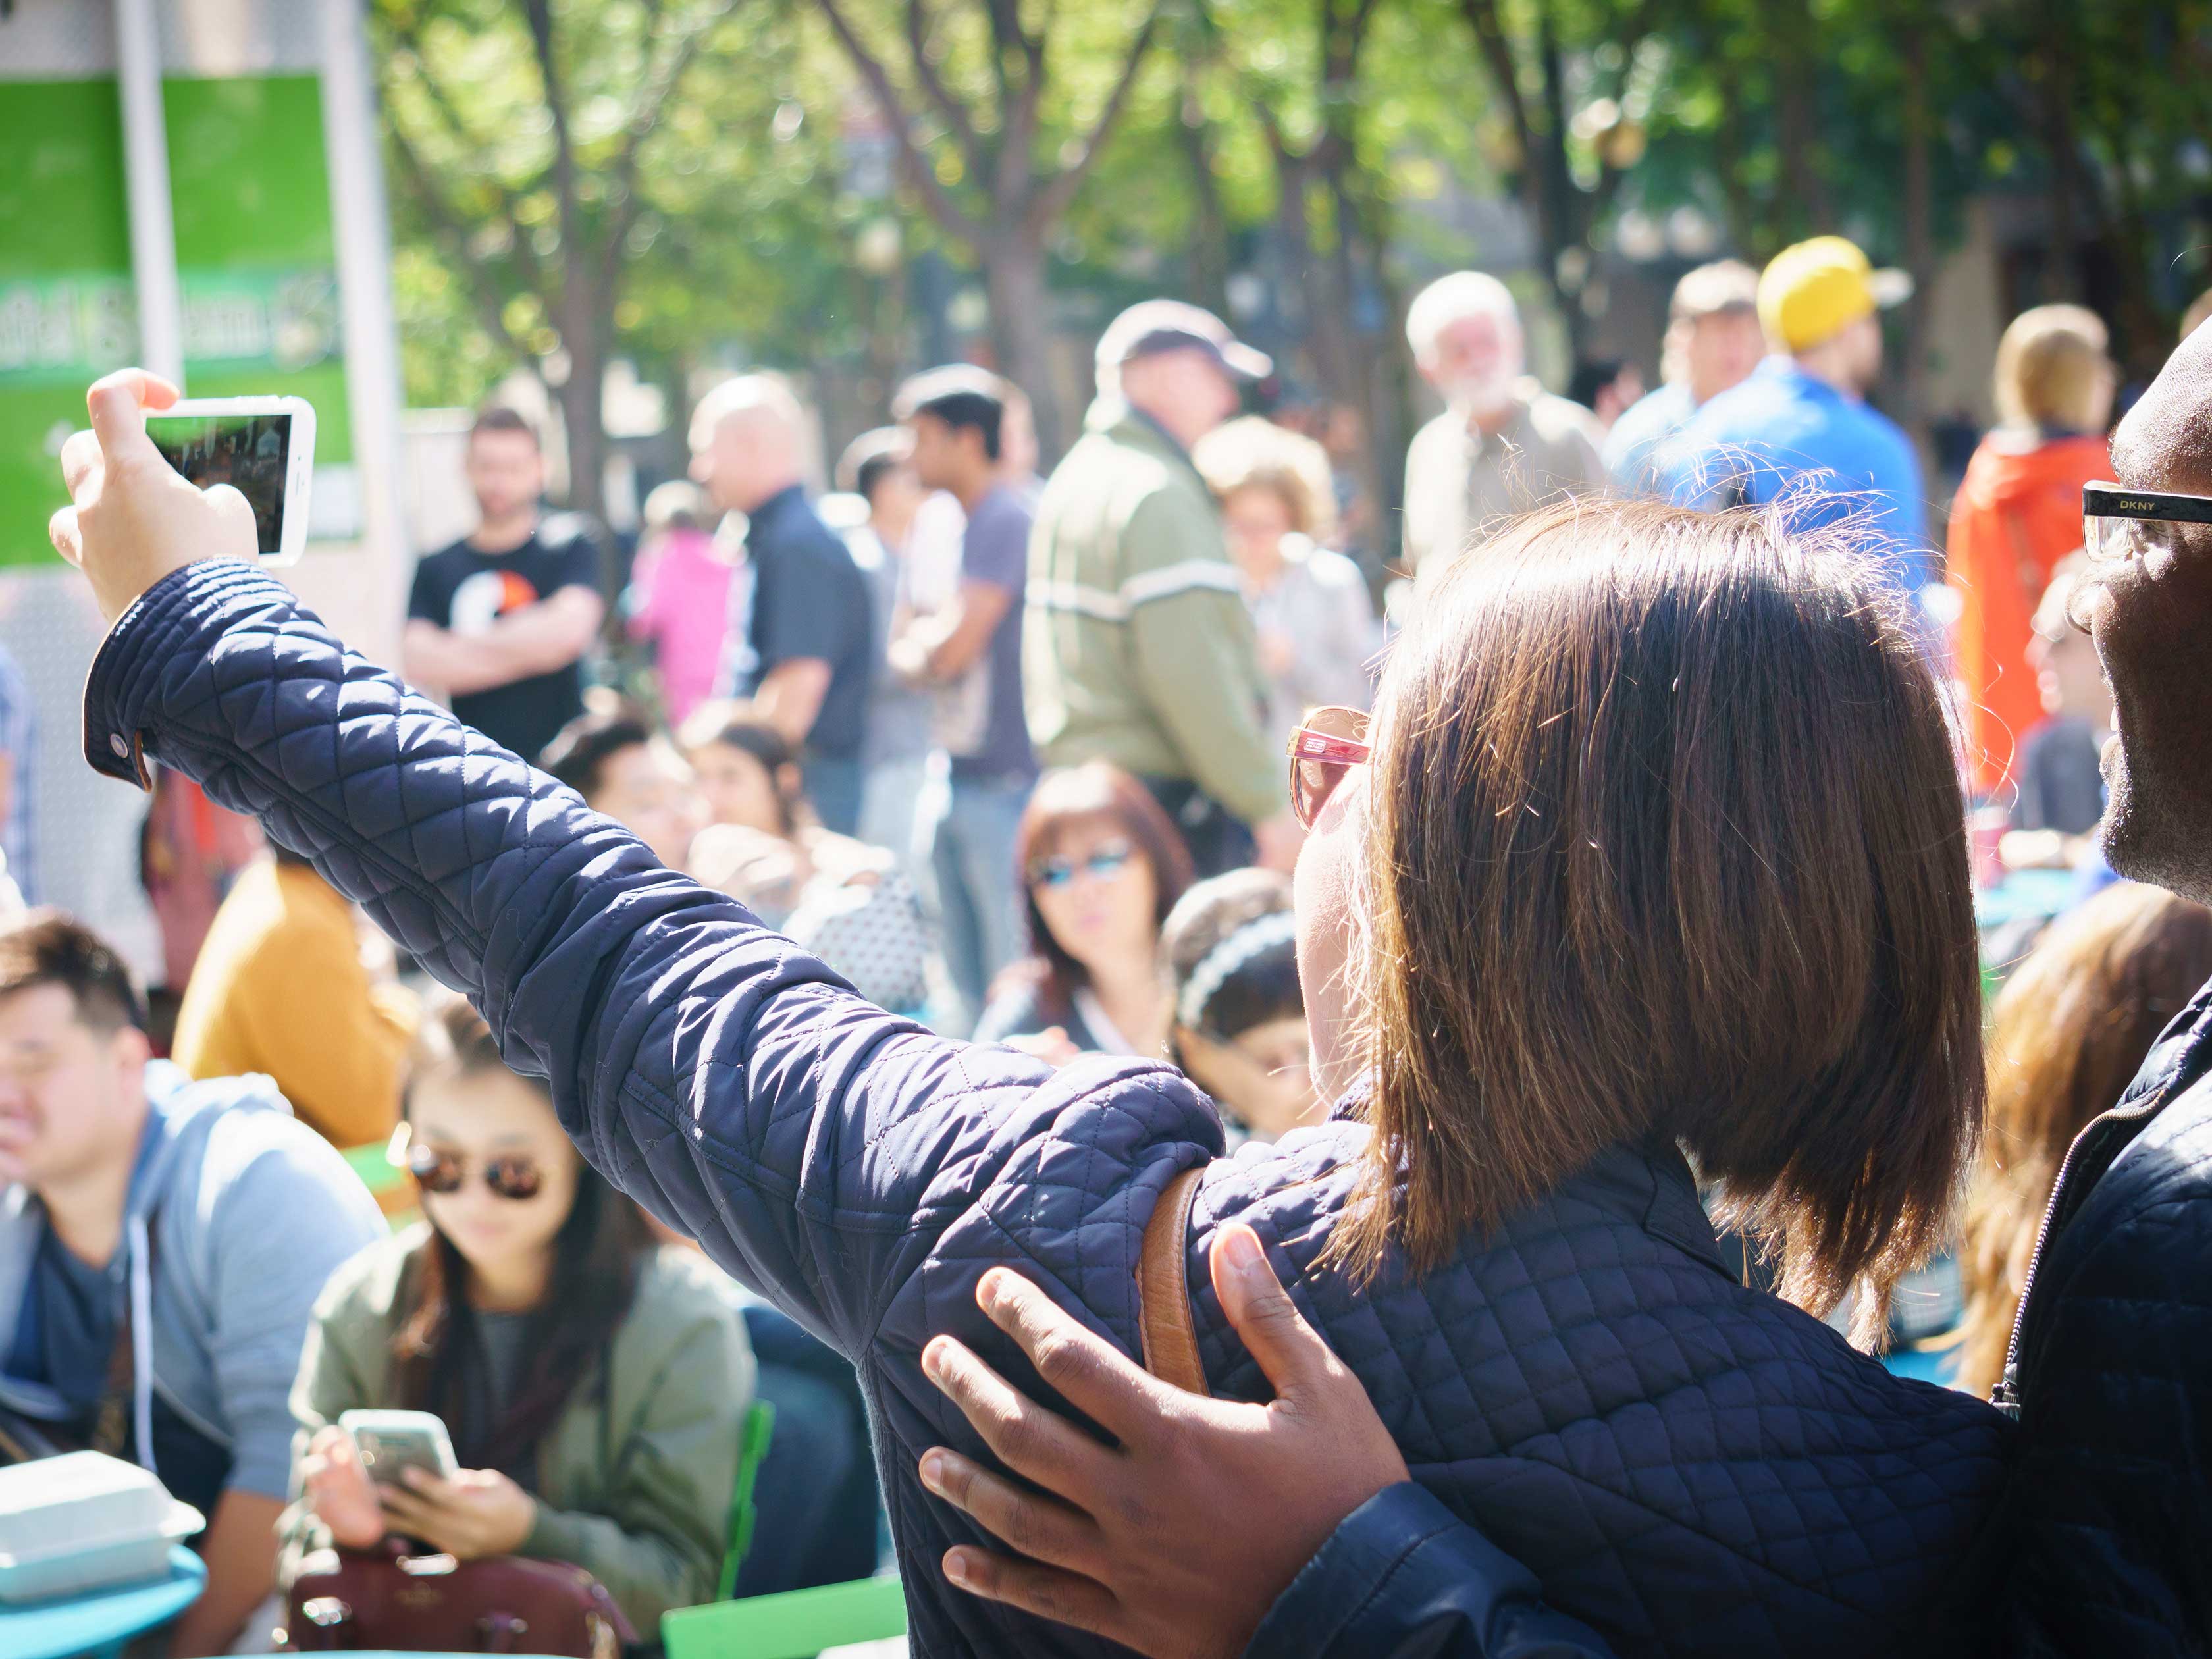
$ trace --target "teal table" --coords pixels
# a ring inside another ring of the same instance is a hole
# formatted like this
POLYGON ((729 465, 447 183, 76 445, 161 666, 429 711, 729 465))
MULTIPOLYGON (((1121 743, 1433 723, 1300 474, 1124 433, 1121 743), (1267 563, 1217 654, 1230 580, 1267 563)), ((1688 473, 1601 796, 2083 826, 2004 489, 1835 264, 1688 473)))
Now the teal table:
POLYGON ((172 1620, 198 1599, 204 1585, 205 1567, 198 1555, 179 1545, 170 1552, 170 1574, 165 1578, 34 1602, 0 1605, 0 1653, 10 1659, 71 1659, 81 1655, 114 1659, 131 1640, 172 1620))
POLYGON ((1893 1375, 1923 1381, 1949 1385, 1956 1349, 1926 1350, 1900 1349, 1884 1354, 1881 1361, 1893 1375))
POLYGON ((2054 915, 2065 908, 2074 896, 2081 878, 2072 870, 2021 870, 2010 872, 1998 887, 1977 890, 1975 896, 1976 925, 1985 933, 2012 921, 2022 915, 2054 915))

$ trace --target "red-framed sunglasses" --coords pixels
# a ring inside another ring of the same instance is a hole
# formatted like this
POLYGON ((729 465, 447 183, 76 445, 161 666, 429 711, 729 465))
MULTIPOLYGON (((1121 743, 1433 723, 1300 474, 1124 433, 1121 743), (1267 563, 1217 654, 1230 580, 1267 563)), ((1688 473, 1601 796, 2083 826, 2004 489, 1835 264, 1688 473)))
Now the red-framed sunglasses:
POLYGON ((1343 707, 1322 707, 1308 712, 1304 723, 1291 732, 1286 750, 1290 762, 1289 794, 1291 809, 1300 824, 1310 830, 1351 767, 1368 763, 1373 751, 1366 738, 1370 718, 1367 713, 1343 707))

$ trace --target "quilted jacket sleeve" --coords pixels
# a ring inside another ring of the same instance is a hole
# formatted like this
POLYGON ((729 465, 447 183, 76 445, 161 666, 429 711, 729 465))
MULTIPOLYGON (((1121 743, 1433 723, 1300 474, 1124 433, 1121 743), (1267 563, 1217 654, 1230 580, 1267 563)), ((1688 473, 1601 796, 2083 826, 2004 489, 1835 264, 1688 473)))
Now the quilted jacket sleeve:
POLYGON ((1024 1238, 1066 1237, 1068 1259, 1035 1263, 1095 1309, 1110 1294, 1128 1304, 1129 1196, 1219 1148, 1219 1126, 1205 1099, 1164 1067, 1081 1066, 1058 1073, 1014 1053, 947 1042, 866 1003, 823 963, 763 927, 738 904, 664 868, 639 842, 568 791, 349 652, 283 586, 252 566, 209 561, 167 576, 119 618, 96 658, 85 694, 87 758, 111 775, 143 777, 142 751, 183 770, 223 805, 253 813, 445 981, 477 1003, 517 1068, 547 1079, 563 1125, 595 1167, 848 1356, 860 1358, 896 1296, 953 1224, 994 1259, 1025 1261, 1024 1238), (1121 1206, 1104 1234, 1081 1224, 1121 1206))
POLYGON ((1580 1623, 1543 1605, 1534 1576, 1457 1518, 1425 1488, 1407 1481, 1383 1491, 1347 1517, 1279 1600, 1247 1649, 1248 1659, 1613 1659, 1610 1645, 1580 1623))

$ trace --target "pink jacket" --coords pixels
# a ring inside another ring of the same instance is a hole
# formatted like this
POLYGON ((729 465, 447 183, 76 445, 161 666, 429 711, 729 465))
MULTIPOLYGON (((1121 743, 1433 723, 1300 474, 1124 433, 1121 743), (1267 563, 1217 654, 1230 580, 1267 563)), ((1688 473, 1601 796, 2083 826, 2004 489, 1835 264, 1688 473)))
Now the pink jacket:
POLYGON ((677 528, 640 550, 633 573, 629 629, 633 639, 653 643, 659 678, 668 719, 677 724, 712 692, 726 630, 731 566, 714 556, 713 537, 704 530, 677 528))

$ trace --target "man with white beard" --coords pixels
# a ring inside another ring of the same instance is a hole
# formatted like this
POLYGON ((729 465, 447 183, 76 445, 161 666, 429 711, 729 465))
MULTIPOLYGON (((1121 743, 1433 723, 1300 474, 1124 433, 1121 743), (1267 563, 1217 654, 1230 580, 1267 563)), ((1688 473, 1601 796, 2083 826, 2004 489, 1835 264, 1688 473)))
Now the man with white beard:
POLYGON ((1561 494, 1599 490, 1604 483, 1600 433, 1589 410, 1546 392, 1525 369, 1524 337, 1516 304, 1504 283, 1486 273, 1462 270, 1442 277, 1423 290, 1407 310, 1407 332, 1418 368, 1447 407, 1416 434, 1407 455, 1403 529, 1405 565, 1425 586, 1466 545, 1473 533, 1498 517, 1522 512, 1561 494))

